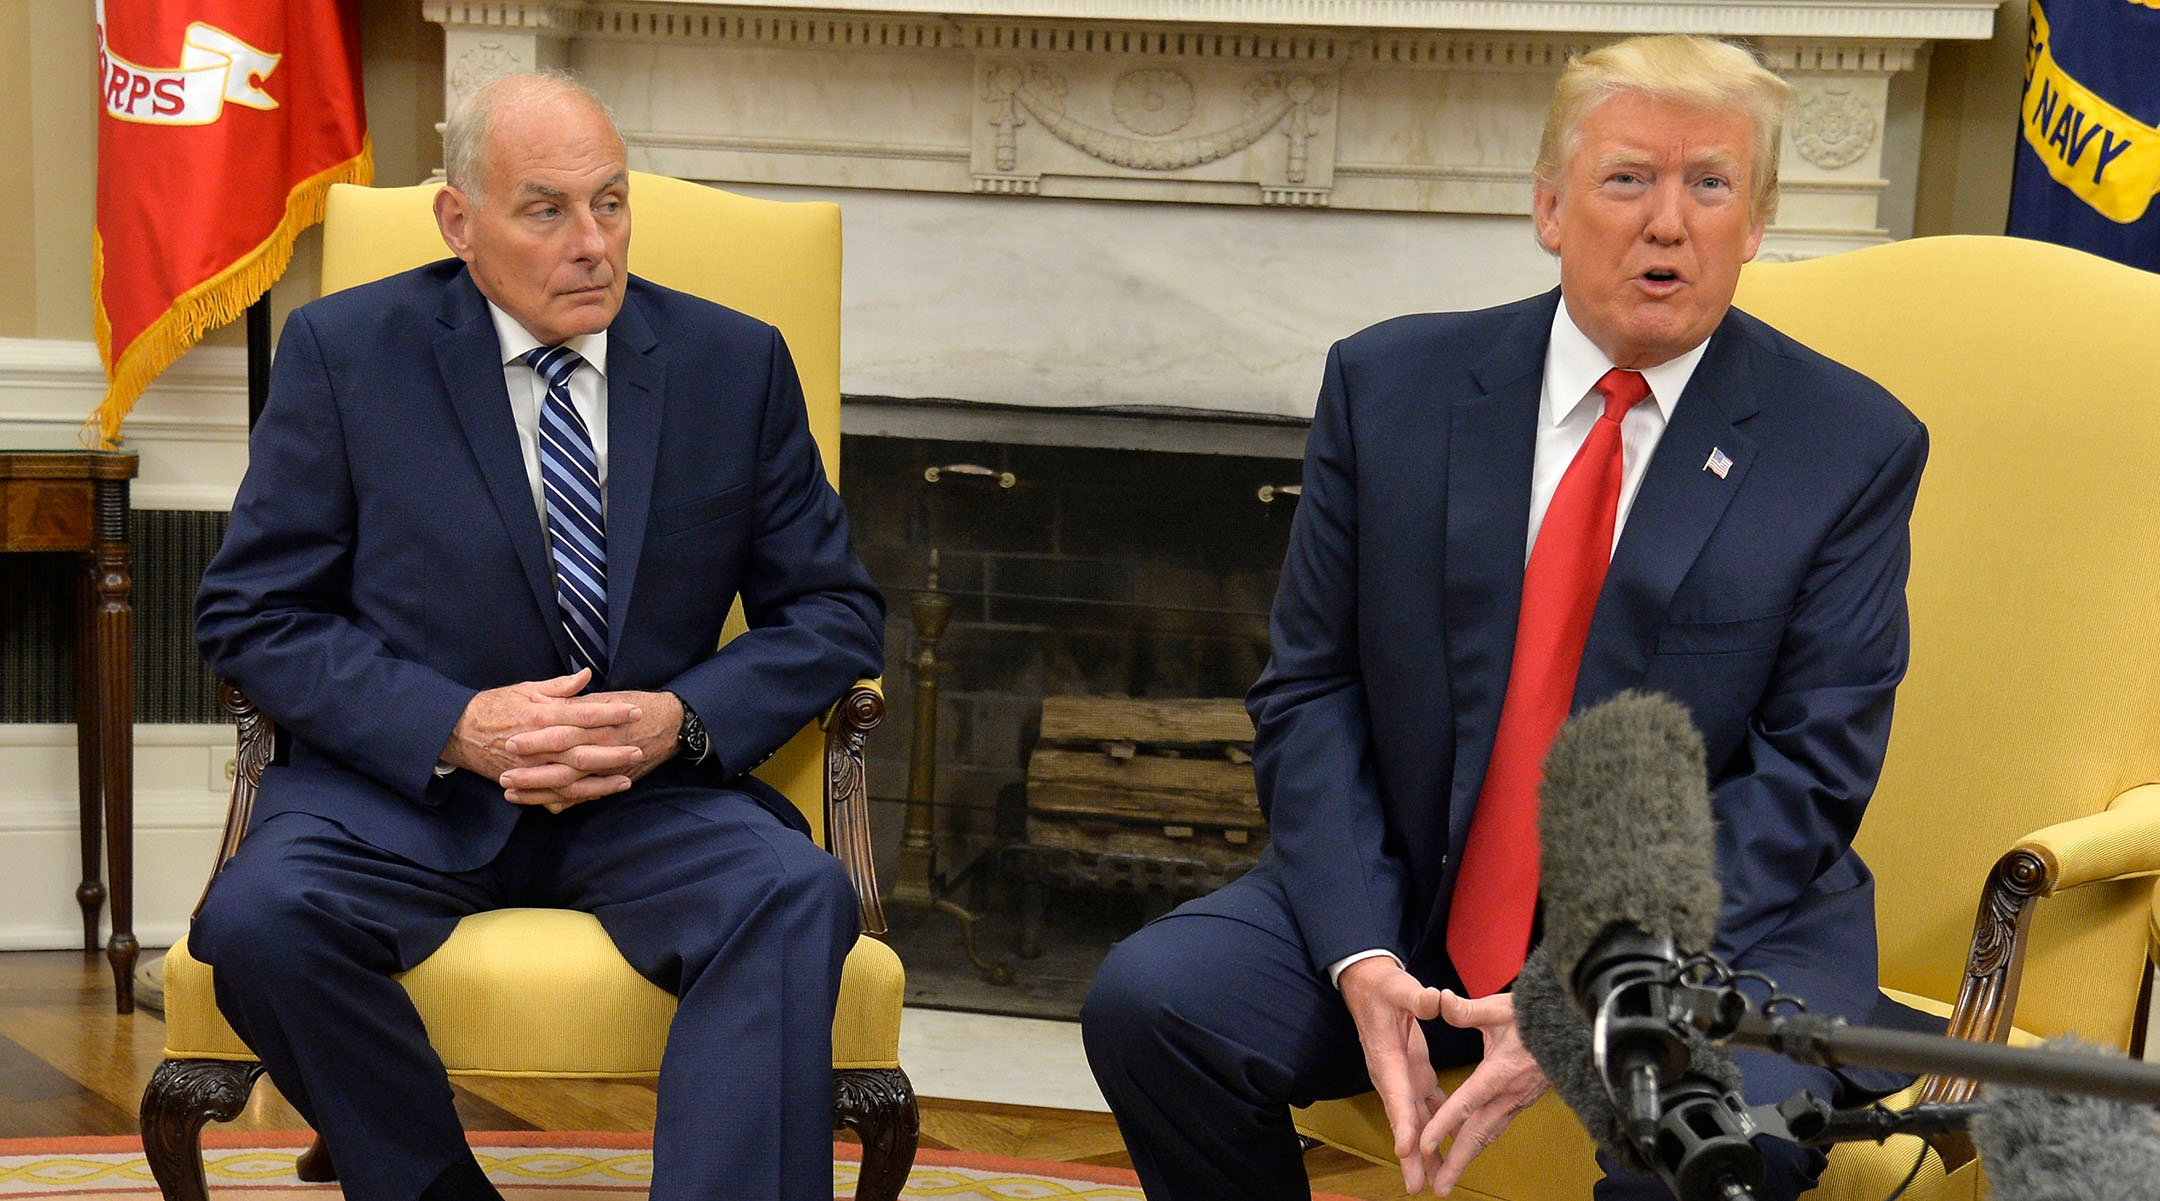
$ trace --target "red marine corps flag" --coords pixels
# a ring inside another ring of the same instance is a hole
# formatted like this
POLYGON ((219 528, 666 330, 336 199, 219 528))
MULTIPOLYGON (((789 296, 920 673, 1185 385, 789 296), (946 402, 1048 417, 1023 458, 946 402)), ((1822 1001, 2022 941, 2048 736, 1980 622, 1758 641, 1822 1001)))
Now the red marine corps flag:
POLYGON ((108 380, 107 396, 86 427, 88 440, 112 444, 124 417, 152 379, 210 331, 239 317, 286 268, 298 231, 320 220, 329 185, 373 179, 360 79, 356 0, 110 0, 99 0, 99 168, 94 255, 95 329, 108 380))

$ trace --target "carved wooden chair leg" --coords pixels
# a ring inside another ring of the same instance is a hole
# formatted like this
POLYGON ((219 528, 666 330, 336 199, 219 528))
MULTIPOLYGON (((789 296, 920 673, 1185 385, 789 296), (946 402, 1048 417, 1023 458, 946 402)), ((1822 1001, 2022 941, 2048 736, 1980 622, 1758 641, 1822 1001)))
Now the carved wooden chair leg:
POLYGON ((856 1196, 858 1201, 897 1201, 911 1170, 919 1139, 919 1112, 913 1088, 904 1071, 897 1069, 850 1069, 835 1071, 835 1126, 854 1130, 861 1139, 862 1157, 856 1196))
POLYGON ((310 1183, 334 1182, 338 1179, 336 1169, 325 1141, 318 1134, 309 1148, 297 1158, 295 1167, 297 1179, 310 1183))
POLYGON ((240 1114, 262 1069, 260 1063, 216 1060, 166 1060, 157 1068, 145 1092, 138 1117, 147 1161, 166 1201, 209 1201, 200 1146, 200 1133, 207 1120, 229 1121, 240 1114))

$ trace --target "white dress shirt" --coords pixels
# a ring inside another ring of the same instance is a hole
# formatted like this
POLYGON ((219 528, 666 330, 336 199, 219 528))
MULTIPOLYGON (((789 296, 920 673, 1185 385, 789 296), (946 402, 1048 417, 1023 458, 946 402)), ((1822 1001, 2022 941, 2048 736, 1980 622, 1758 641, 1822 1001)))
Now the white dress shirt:
MULTIPOLYGON (((1615 365, 1573 322, 1564 303, 1557 307, 1547 351, 1533 465, 1530 515, 1524 554, 1525 561, 1560 481, 1604 409, 1604 397, 1594 386, 1615 365)), ((1706 350, 1707 340, 1672 360, 1640 371, 1650 388, 1650 404, 1638 404, 1622 419, 1623 477, 1613 536, 1616 546, 1649 462, 1676 403, 1706 350)))
MULTIPOLYGON (((547 389, 546 380, 519 357, 542 344, 514 318, 490 301, 488 307, 499 339, 505 383, 534 503, 544 533, 549 529, 540 463, 539 420, 547 389)), ((584 359, 568 380, 572 404, 584 421, 593 441, 604 516, 607 503, 608 457, 606 361, 608 334, 604 331, 574 337, 563 343, 584 359)))
MULTIPOLYGON (((1565 302, 1556 307, 1545 361, 1542 393, 1533 458, 1529 521, 1523 555, 1525 563, 1559 483, 1603 411, 1604 399, 1594 386, 1615 365, 1572 320, 1565 302)), ((1700 362, 1708 340, 1677 357, 1641 371, 1650 388, 1652 403, 1635 405, 1622 420, 1623 478, 1613 537, 1616 546, 1654 450, 1685 387, 1700 362)), ((1356 961, 1394 953, 1384 949, 1372 949, 1343 957, 1327 966, 1331 980, 1338 984, 1341 972, 1356 961)))

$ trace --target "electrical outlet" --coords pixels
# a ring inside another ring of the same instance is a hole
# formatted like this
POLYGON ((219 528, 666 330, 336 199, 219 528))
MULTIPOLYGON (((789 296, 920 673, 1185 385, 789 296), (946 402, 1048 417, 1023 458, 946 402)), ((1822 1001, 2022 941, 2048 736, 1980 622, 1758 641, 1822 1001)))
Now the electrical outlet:
POLYGON ((230 792, 237 775, 237 751, 231 747, 208 747, 207 752, 207 773, 206 786, 209 792, 224 794, 230 792))

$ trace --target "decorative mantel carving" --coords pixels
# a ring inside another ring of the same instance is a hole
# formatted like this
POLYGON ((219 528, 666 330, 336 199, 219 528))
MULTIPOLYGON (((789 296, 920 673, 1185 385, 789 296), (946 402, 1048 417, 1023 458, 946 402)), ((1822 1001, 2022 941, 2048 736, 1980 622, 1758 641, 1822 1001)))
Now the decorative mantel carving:
POLYGON ((1798 105, 1792 127, 1793 145, 1803 159, 1825 170, 1835 170, 1859 160, 1873 145, 1880 125, 1868 103, 1846 87, 1830 86, 1809 88, 1798 105))
POLYGON ((693 0, 429 0, 425 14, 446 27, 446 85, 451 103, 490 76, 535 65, 575 65, 615 104, 638 165, 708 180, 1018 196, 1036 195, 1423 212, 1527 213, 1530 161, 1549 83, 1569 54, 1629 32, 1680 30, 1750 36, 1802 89, 1782 170, 1787 204, 1769 240, 1773 250, 1800 256, 1884 239, 1878 208, 1890 76, 1910 68, 1927 39, 1987 37, 1995 5, 1987 1, 1675 0, 1640 5, 1588 0, 942 0, 770 0, 756 6, 693 0))
POLYGON ((1045 173, 1124 179, 1144 188, 1151 180, 1175 183, 1218 180, 1258 184, 1262 203, 1324 203, 1332 163, 1334 74, 1208 64, 1130 68, 1118 60, 1073 59, 1056 70, 1043 61, 991 58, 981 59, 982 82, 971 163, 977 191, 1033 194, 1045 173), (1021 135, 1030 124, 1055 141, 1021 135), (1261 147, 1262 138, 1281 138, 1281 145, 1261 147))

